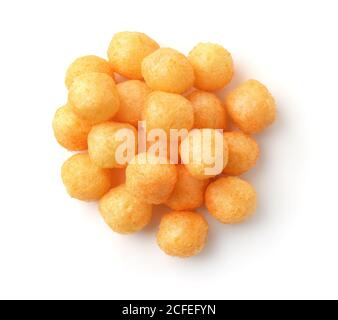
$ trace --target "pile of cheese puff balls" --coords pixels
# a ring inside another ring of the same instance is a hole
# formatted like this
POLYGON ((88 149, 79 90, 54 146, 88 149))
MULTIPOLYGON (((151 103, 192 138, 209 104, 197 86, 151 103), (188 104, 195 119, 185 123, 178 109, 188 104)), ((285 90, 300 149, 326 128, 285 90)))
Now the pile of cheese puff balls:
POLYGON ((152 39, 143 33, 133 32, 122 32, 114 35, 108 49, 108 60, 93 56, 86 56, 76 59, 67 70, 65 82, 69 91, 67 104, 56 112, 53 122, 53 130, 58 143, 69 151, 79 151, 62 165, 62 180, 70 196, 83 201, 99 201, 99 209, 103 218, 113 231, 123 234, 137 233, 151 222, 154 205, 166 204, 173 211, 162 216, 157 236, 158 245, 168 255, 179 257, 191 257, 201 252, 207 242, 208 224, 205 218, 194 210, 205 205, 212 216, 224 224, 236 224, 248 219, 256 209, 256 192, 250 184, 238 177, 254 167, 259 157, 259 147, 251 135, 261 132, 272 124, 276 117, 276 107, 274 99, 266 87, 256 80, 249 80, 232 90, 222 102, 214 92, 223 88, 230 83, 234 75, 234 68, 231 54, 219 44, 200 43, 186 56, 172 48, 162 48, 152 39), (181 144, 180 150, 181 154, 194 136, 203 131, 217 132, 223 128, 224 152, 224 168, 221 176, 206 175, 205 164, 192 162, 187 164, 162 163, 156 155, 145 152, 134 155, 133 159, 124 165, 117 163, 114 155, 119 143, 115 133, 124 128, 132 130, 136 136, 139 121, 146 121, 147 129, 160 128, 166 131, 173 129, 189 129, 189 135, 181 144), (125 182, 116 187, 115 168, 125 169, 125 182), (235 129, 229 131, 230 120, 235 129), (123 80, 116 82, 116 74, 123 80), (149 158, 153 161, 141 161, 149 158))

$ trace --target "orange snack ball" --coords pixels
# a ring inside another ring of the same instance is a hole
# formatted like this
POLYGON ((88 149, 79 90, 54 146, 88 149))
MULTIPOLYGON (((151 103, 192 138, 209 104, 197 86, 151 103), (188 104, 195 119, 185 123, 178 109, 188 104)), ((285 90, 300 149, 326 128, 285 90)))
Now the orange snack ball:
POLYGON ((115 34, 111 41, 108 51, 109 60, 113 66, 114 70, 121 75, 127 78, 131 79, 135 79, 139 80, 142 79, 141 64, 144 58, 159 48, 159 45, 152 39, 146 35, 142 33, 136 32, 121 32, 116 34, 115 34))
POLYGON ((208 180, 199 180, 192 177, 188 172, 184 165, 177 165, 178 176, 178 180, 176 184, 173 192, 170 197, 166 202, 166 205, 172 209, 177 211, 190 210, 198 208, 202 206, 204 201, 204 194, 207 186, 209 182, 208 180))
POLYGON ((227 224, 234 224, 242 222, 251 216, 254 212, 256 208, 257 198, 255 190, 248 182, 236 177, 227 177, 225 178, 220 178, 208 186, 205 198, 206 207, 213 216, 222 223, 227 224))
POLYGON ((208 224, 204 217, 197 213, 193 212, 172 212, 163 216, 162 218, 157 236, 157 242, 161 249, 168 255, 178 257, 185 258, 194 256, 201 252, 205 245, 207 240, 208 230, 208 224))
POLYGON ((118 187, 113 189, 109 192, 100 200, 99 207, 101 214, 105 221, 113 231, 123 234, 130 234, 141 230, 151 222, 152 212, 152 205, 142 202, 140 198, 133 196, 126 188, 124 184, 118 187))
POLYGON ((65 106, 58 109, 54 117, 53 122, 53 128, 54 134, 59 144, 65 148, 71 151, 81 151, 87 149, 87 140, 88 134, 91 129, 91 124, 81 119, 76 115, 72 111, 69 106, 65 106))
POLYGON ((175 165, 169 164, 167 159, 163 159, 155 155, 148 153, 141 153, 134 158, 127 167, 126 172, 126 186, 129 191, 147 203, 154 204, 161 204, 167 201, 174 189, 177 179, 177 170, 175 165))
POLYGON ((191 176, 200 180, 206 180, 221 174, 228 162, 228 147, 222 133, 214 129, 195 129, 190 131, 188 137, 181 142, 180 149, 180 153, 182 160, 191 176))
POLYGON ((142 119, 146 121, 147 130, 158 129, 164 129, 168 135, 171 129, 185 129, 189 130, 193 127, 194 121, 194 114, 192 105, 189 100, 180 95, 158 91, 155 91, 149 95, 145 103, 143 112, 142 119))
POLYGON ((138 123, 141 119, 143 107, 147 97, 151 92, 147 85, 142 81, 136 80, 131 80, 120 83, 116 86, 119 94, 120 100, 120 106, 119 110, 113 119, 119 122, 124 122, 128 123, 137 127, 138 123))
POLYGON ((100 168, 91 162, 88 154, 77 154, 67 160, 62 167, 61 173, 63 182, 70 196, 79 200, 90 201, 98 200, 109 191, 112 185, 112 174, 110 170, 100 168))
POLYGON ((207 92, 201 91, 196 91, 191 94, 188 98, 191 102, 194 109, 194 128, 198 128, 200 129, 204 128, 223 129, 227 128, 227 117, 226 110, 221 101, 215 94, 207 92))
POLYGON ((232 79, 234 72, 233 60, 230 53, 220 45, 209 43, 200 43, 189 54, 188 58, 194 69, 195 75, 195 87, 201 90, 212 91, 220 89, 227 85, 232 79))
POLYGON ((74 79, 81 75, 91 73, 104 73, 108 75, 114 79, 114 73, 112 65, 107 61, 99 57, 92 55, 84 56, 77 59, 70 65, 67 71, 66 76, 65 83, 67 88, 69 89, 73 83, 74 79))
POLYGON ((151 89, 156 90, 179 94, 183 93, 193 86, 194 78, 194 72, 192 67, 187 58, 182 54, 175 50, 168 48, 161 48, 156 51, 144 59, 142 63, 142 73, 146 83, 151 89))
POLYGON ((275 121, 276 115, 276 107, 274 99, 266 87, 256 80, 249 80, 238 87, 231 92, 229 94, 226 98, 226 105, 229 115, 235 124, 244 132, 250 134, 259 133, 269 126, 275 121))
POLYGON ((137 131, 132 125, 115 122, 106 122, 93 126, 93 127, 88 136, 88 152, 91 159, 96 165, 102 168, 121 168, 126 167, 128 163, 135 155, 137 148, 137 131), (124 144, 127 144, 128 149, 130 148, 129 155, 125 154, 124 144), (121 159, 116 159, 118 148, 121 148, 120 156, 122 155, 121 159), (125 137, 126 134, 130 135, 130 139, 134 139, 132 141, 125 137))
POLYGON ((222 173, 229 175, 237 176, 242 174, 248 171, 255 166, 259 156, 259 147, 257 143, 254 139, 247 135, 241 132, 225 132, 224 136, 229 148, 229 157, 227 165, 222 173))
POLYGON ((117 113, 120 103, 118 93, 113 79, 109 76, 103 73, 88 73, 80 76, 75 79, 69 91, 68 100, 69 98, 69 103, 72 109, 79 117, 92 123, 97 123, 109 120, 117 113))

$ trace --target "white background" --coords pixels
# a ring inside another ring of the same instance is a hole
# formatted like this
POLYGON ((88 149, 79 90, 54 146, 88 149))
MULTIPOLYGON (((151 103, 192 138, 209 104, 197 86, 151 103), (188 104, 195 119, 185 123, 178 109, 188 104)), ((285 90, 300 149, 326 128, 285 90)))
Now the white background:
POLYGON ((0 298, 31 298, 146 299, 150 298, 219 299, 338 298, 338 194, 338 144, 338 49, 337 45, 338 13, 337 1, 211 1, 126 1, 16 1, 0 1, 0 200, 0 298), (94 204, 81 203, 68 197, 60 180, 60 165, 70 155, 54 141, 51 124, 55 109, 65 103, 67 94, 63 83, 65 70, 74 58, 87 54, 105 55, 111 37, 116 32, 125 30, 145 32, 165 46, 173 47, 185 53, 201 40, 220 43, 232 52, 236 65, 236 77, 231 87, 249 78, 256 78, 268 86, 278 102, 278 121, 275 126, 257 137, 262 149, 260 164, 245 177, 257 187, 260 205, 256 217, 243 225, 226 227, 208 217, 211 227, 209 242, 204 252, 196 258, 181 260, 165 256, 156 245, 155 236, 160 214, 155 215, 154 223, 142 233, 128 237, 115 234, 103 223, 94 204))

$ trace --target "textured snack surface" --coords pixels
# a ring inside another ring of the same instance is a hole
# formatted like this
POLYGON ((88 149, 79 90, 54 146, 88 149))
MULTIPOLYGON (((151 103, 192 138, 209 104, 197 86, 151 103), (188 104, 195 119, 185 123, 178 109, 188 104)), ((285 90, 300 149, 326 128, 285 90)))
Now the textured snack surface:
POLYGON ((204 194, 207 186, 210 180, 204 180, 202 181, 195 178, 190 175, 184 165, 177 165, 178 176, 178 180, 176 184, 173 192, 170 197, 166 202, 166 205, 173 210, 179 211, 188 210, 192 210, 198 208, 202 206, 204 201, 204 194))
POLYGON ((189 100, 180 95, 158 91, 155 91, 149 95, 144 105, 142 118, 146 123, 148 131, 154 129, 163 129, 168 134, 170 133, 170 129, 185 129, 189 130, 193 127, 194 121, 194 114, 192 105, 189 100))
POLYGON ((180 146, 180 154, 184 164, 190 175, 199 180, 206 180, 222 173, 228 162, 228 147, 222 133, 214 129, 194 129, 189 132, 189 134, 182 142, 180 146), (214 168, 218 162, 219 167, 217 172, 209 173, 206 171, 214 168), (217 146, 217 141, 220 141, 221 146, 217 146))
POLYGON ((266 87, 256 80, 249 80, 236 88, 231 92, 230 92, 226 98, 226 105, 228 113, 235 124, 244 132, 248 134, 253 134, 261 132, 268 127, 275 121, 276 115, 276 105, 273 97, 266 87))
POLYGON ((130 80, 117 84, 117 89, 120 99, 120 106, 119 110, 115 116, 113 120, 120 122, 125 122, 137 127, 138 123, 141 119, 143 108, 146 100, 148 96, 151 92, 150 88, 142 81, 138 80, 130 80))
POLYGON ((205 245, 207 240, 208 230, 208 224, 204 218, 200 214, 193 212, 185 212, 172 212, 167 214, 162 218, 157 236, 157 241, 161 249, 168 255, 184 258, 194 256, 201 252, 205 245))
POLYGON ((141 66, 143 59, 153 52, 159 48, 159 45, 152 39, 143 33, 137 32, 122 32, 115 34, 111 41, 108 51, 108 57, 110 62, 113 66, 114 70, 119 74, 129 79, 141 80, 142 78, 141 66))
POLYGON ((91 124, 84 120, 80 118, 73 112, 69 106, 65 106, 58 109, 54 117, 52 125, 55 137, 59 144, 70 151, 82 151, 87 149, 87 138, 92 126, 91 124))
POLYGON ((96 165, 102 168, 122 168, 126 167, 128 163, 135 155, 137 148, 137 131, 132 125, 110 121, 93 126, 88 136, 88 152, 91 159, 96 165), (121 159, 117 159, 119 148, 124 151, 124 147, 127 142, 129 148, 130 148, 128 156, 123 153, 123 157, 121 159), (129 135, 134 140, 134 145, 128 140, 129 135), (118 162, 123 160, 123 162, 118 162))
POLYGON ((93 124, 109 120, 117 113, 120 104, 119 97, 114 80, 108 75, 101 73, 90 73, 79 76, 75 79, 69 91, 68 100, 73 112, 77 114, 81 118, 93 124))
POLYGON ((208 92, 199 91, 195 91, 187 97, 191 102, 194 109, 194 128, 200 129, 204 128, 219 129, 226 129, 227 125, 227 115, 226 110, 221 101, 215 94, 208 92))
POLYGON ((151 89, 173 93, 182 94, 190 88, 192 87, 195 78, 193 69, 189 61, 184 55, 173 49, 167 48, 161 48, 156 51, 144 59, 142 63, 142 74, 147 84, 151 89))
POLYGON ((77 59, 70 65, 67 71, 65 81, 66 86, 69 90, 74 80, 74 79, 81 75, 91 73, 104 73, 110 76, 114 79, 114 71, 112 65, 107 61, 99 57, 92 55, 84 56, 77 59))
POLYGON ((126 186, 129 191, 144 201, 151 204, 162 204, 167 201, 173 191, 174 188, 177 181, 177 169, 175 165, 169 164, 167 159, 162 159, 154 155, 147 153, 140 153, 128 164, 126 171, 126 186))
POLYGON ((195 75, 195 87, 201 90, 212 91, 221 89, 231 81, 234 73, 233 61, 230 53, 220 45, 209 43, 200 43, 189 54, 188 58, 194 69, 195 75))
POLYGON ((227 224, 234 224, 242 222, 252 215, 256 208, 257 202, 257 198, 255 190, 248 182, 236 177, 227 177, 225 178, 220 178, 208 186, 206 193, 205 200, 206 206, 210 213, 213 216, 222 223, 227 224))
POLYGON ((229 157, 227 165, 222 173, 235 176, 243 174, 248 171, 255 166, 258 159, 260 151, 257 142, 251 137, 241 132, 225 132, 224 136, 229 148, 229 157))
POLYGON ((67 160, 62 167, 61 173, 63 182, 70 196, 79 200, 88 201, 93 201, 98 200, 109 191, 112 185, 112 172, 109 170, 100 168, 91 162, 88 154, 77 154, 67 160))
POLYGON ((134 196, 126 190, 125 184, 120 186, 109 191, 100 201, 99 207, 101 214, 105 221, 113 231, 123 234, 130 234, 141 230, 151 222, 152 212, 152 205, 142 202, 140 198, 134 196))

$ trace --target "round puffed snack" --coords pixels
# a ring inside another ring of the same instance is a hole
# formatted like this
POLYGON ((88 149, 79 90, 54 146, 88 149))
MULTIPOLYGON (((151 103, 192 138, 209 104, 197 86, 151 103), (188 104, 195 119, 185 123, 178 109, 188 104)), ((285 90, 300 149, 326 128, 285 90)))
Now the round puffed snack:
POLYGON ((213 129, 194 129, 189 132, 188 137, 183 140, 180 146, 180 154, 183 162, 190 175, 199 180, 205 180, 216 176, 222 173, 228 162, 228 147, 223 135, 219 130, 213 129))
POLYGON ((249 80, 238 87, 228 94, 225 102, 229 115, 235 124, 244 132, 248 134, 253 134, 261 132, 275 121, 276 115, 276 105, 273 97, 265 86, 256 80, 249 80))
POLYGON ((77 199, 85 201, 93 201, 98 200, 111 189, 112 183, 112 171, 107 169, 102 169, 92 163, 88 155, 89 154, 77 154, 68 159, 63 165, 61 172, 63 182, 70 196, 77 199))
POLYGON ((54 117, 53 122, 53 128, 54 134, 59 144, 70 151, 82 151, 87 149, 87 138, 92 126, 90 123, 81 119, 76 115, 72 111, 69 106, 65 106, 58 109, 54 117))
POLYGON ((222 129, 226 129, 227 125, 227 115, 226 110, 221 101, 215 94, 209 92, 199 91, 195 91, 187 97, 191 102, 194 109, 194 128, 202 129, 203 128, 222 129))
POLYGON ((140 198, 133 196, 126 188, 124 184, 118 187, 113 189, 109 192, 100 200, 99 207, 101 214, 105 221, 113 231, 123 234, 130 234, 141 230, 151 222, 152 212, 152 205, 142 202, 140 198))
POLYGON ((126 171, 126 186, 129 191, 147 203, 152 204, 162 204, 167 201, 174 189, 177 179, 177 170, 175 165, 168 163, 168 159, 163 159, 155 155, 147 153, 140 153, 128 164, 126 171))
POLYGON ((205 245, 207 240, 208 230, 208 224, 204 217, 197 213, 193 212, 172 212, 163 216, 162 218, 157 236, 157 242, 161 249, 168 255, 183 258, 191 257, 196 255, 201 252, 205 245))
POLYGON ((220 178, 208 186, 205 197, 206 206, 211 215, 213 216, 222 223, 227 224, 234 224, 242 222, 251 216, 255 211, 257 203, 257 198, 255 190, 248 182, 236 177, 228 177, 224 178, 220 178))
POLYGON ((88 152, 91 159, 96 165, 102 168, 122 168, 127 166, 128 162, 134 158, 137 148, 137 130, 132 125, 115 122, 106 122, 93 126, 93 127, 88 136, 88 152))
POLYGON ((119 110, 115 116, 113 120, 120 122, 125 122, 137 127, 138 123, 141 119, 143 108, 146 99, 151 92, 147 85, 142 81, 138 80, 129 80, 116 85, 119 94, 120 100, 120 106, 119 110))
POLYGON ((191 88, 194 82, 194 71, 189 61, 184 55, 173 49, 167 48, 161 48, 156 51, 144 59, 142 63, 142 73, 146 83, 153 90, 165 91, 166 92, 181 94, 191 88))
POLYGON ((114 79, 114 71, 112 65, 107 61, 99 57, 92 55, 84 56, 77 59, 70 65, 67 71, 65 81, 66 86, 69 90, 74 80, 74 79, 81 75, 91 73, 104 73, 108 75, 114 79))
POLYGON ((153 39, 142 33, 136 32, 121 32, 116 34, 115 34, 111 41, 108 51, 108 57, 110 62, 113 66, 114 70, 119 74, 129 79, 141 80, 142 78, 141 66, 143 59, 160 47, 153 39))
POLYGON ((257 143, 254 139, 247 135, 241 132, 225 132, 224 136, 229 148, 229 157, 227 165, 222 173, 229 175, 236 176, 243 174, 249 170, 254 167, 259 157, 259 147, 257 143))
POLYGON ((122 234, 132 234, 142 230, 151 222, 154 206, 163 205, 173 211, 162 216, 157 234, 157 243, 161 250, 169 256, 185 258, 199 254, 206 245, 209 229, 208 223, 204 216, 196 212, 204 205, 211 216, 224 224, 238 224, 250 218, 255 212, 257 205, 257 193, 251 184, 239 178, 255 166, 260 156, 260 148, 252 135, 263 131, 275 121, 277 112, 275 100, 266 87, 256 80, 249 80, 229 91, 224 100, 220 100, 216 91, 222 89, 232 81, 235 72, 232 56, 223 46, 212 43, 198 43, 187 56, 172 48, 160 48, 159 44, 145 34, 138 32, 119 32, 114 35, 107 50, 108 60, 92 55, 82 56, 72 62, 66 71, 65 84, 68 90, 68 102, 56 111, 52 124, 55 137, 58 143, 69 151, 84 152, 73 155, 61 167, 61 177, 68 194, 73 198, 84 201, 98 201, 98 208, 105 223, 115 232, 122 234))
POLYGON ((73 112, 83 119, 94 124, 109 120, 117 113, 120 104, 119 97, 114 80, 109 76, 103 73, 88 73, 80 76, 75 79, 69 91, 68 100, 73 112))
POLYGON ((234 69, 232 57, 228 51, 218 44, 206 43, 200 43, 189 54, 188 58, 194 69, 195 75, 195 87, 201 90, 210 91, 221 89, 228 84, 229 84, 232 79, 234 73, 234 69))
POLYGON ((147 130, 149 131, 153 129, 163 129, 168 134, 170 133, 170 129, 185 129, 189 130, 193 127, 194 121, 194 114, 192 105, 189 100, 178 94, 168 93, 159 91, 155 91, 149 95, 145 103, 143 111, 142 118, 146 122, 147 130))
POLYGON ((182 164, 177 166, 178 175, 178 179, 173 192, 170 197, 165 204, 173 210, 179 211, 188 210, 192 210, 198 208, 202 206, 204 201, 204 194, 210 180, 199 180, 191 176, 187 170, 182 164))

